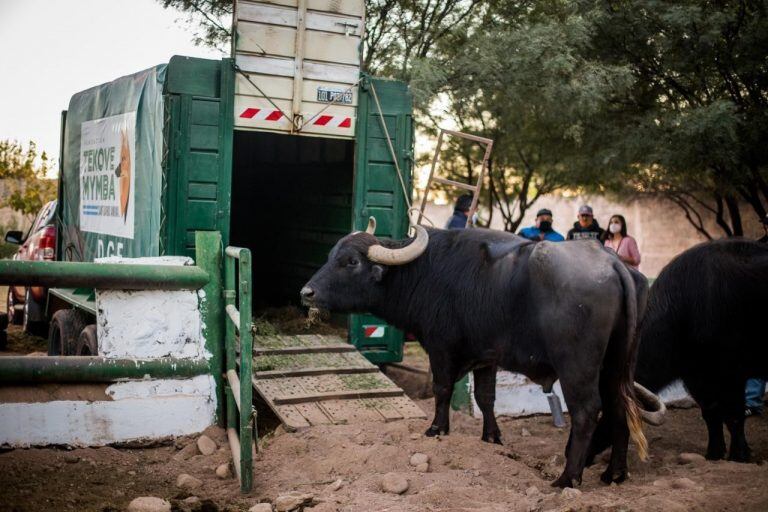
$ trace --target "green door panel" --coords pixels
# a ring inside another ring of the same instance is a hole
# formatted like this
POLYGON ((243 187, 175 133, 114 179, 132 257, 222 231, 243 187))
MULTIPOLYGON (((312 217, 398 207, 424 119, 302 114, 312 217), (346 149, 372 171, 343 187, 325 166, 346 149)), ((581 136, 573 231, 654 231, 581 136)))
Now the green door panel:
MULTIPOLYGON (((353 221, 355 229, 364 230, 371 215, 378 221, 376 235, 381 237, 402 238, 406 236, 408 223, 407 206, 391 151, 388 146, 380 115, 370 87, 375 87, 385 122, 409 196, 412 189, 412 160, 413 134, 412 97, 406 85, 402 82, 365 77, 361 82, 360 89, 356 142, 355 204, 353 221)), ((400 331, 371 315, 351 315, 349 324, 351 341, 370 360, 375 363, 402 361, 404 334, 400 331)))

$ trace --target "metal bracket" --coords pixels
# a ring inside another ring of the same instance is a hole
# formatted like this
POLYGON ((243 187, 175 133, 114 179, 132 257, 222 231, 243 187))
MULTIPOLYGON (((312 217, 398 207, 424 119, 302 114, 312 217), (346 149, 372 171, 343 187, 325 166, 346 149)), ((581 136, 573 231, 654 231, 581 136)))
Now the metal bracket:
POLYGON ((225 300, 232 299, 230 300, 235 300, 236 298, 236 292, 233 290, 226 290, 226 289, 222 291, 222 295, 225 300))
POLYGON ((337 22, 334 24, 342 26, 345 28, 345 36, 356 35, 357 35, 356 32, 358 28, 358 24, 356 23, 352 23, 344 21, 345 22, 337 22), (350 29, 354 29, 354 31, 350 33, 350 29))

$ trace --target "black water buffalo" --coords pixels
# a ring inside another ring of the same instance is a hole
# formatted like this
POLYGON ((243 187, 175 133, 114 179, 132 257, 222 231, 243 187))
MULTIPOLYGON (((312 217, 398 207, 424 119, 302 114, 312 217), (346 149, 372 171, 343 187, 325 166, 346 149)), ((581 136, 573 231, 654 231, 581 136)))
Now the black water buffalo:
POLYGON ((724 422, 731 435, 729 459, 736 461, 748 461, 751 454, 744 434, 745 384, 749 377, 768 376, 768 342, 765 324, 768 302, 768 245, 741 239, 728 239, 700 244, 682 253, 664 268, 651 288, 647 312, 641 326, 636 380, 654 392, 680 377, 700 408, 708 429, 709 439, 706 455, 707 459, 722 459, 725 455, 724 422))
POLYGON ((643 277, 636 283, 628 270, 617 258, 590 241, 557 244, 548 242, 534 243, 508 233, 479 229, 447 231, 417 227, 414 240, 396 241, 375 238, 375 223, 365 232, 352 233, 339 241, 330 253, 328 261, 300 291, 306 306, 343 312, 369 312, 406 331, 415 333, 429 355, 434 380, 435 416, 426 436, 449 433, 449 404, 454 383, 469 371, 473 371, 476 401, 483 414, 483 441, 500 443, 500 432, 494 416, 496 368, 520 372, 548 388, 559 377, 572 420, 564 472, 552 485, 566 488, 580 481, 600 409, 606 423, 611 425, 612 459, 602 478, 606 482, 623 480, 626 475, 626 453, 630 434, 643 454, 646 447, 632 386, 638 301, 644 302, 648 290, 643 277))

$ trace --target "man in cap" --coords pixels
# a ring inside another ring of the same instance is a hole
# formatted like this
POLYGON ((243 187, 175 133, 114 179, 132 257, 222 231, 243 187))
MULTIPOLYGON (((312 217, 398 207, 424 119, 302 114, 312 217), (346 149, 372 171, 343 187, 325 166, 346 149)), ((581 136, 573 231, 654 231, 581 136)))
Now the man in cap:
POLYGON ((598 224, 594 217, 592 208, 588 205, 584 205, 579 208, 577 220, 574 224, 572 229, 567 232, 567 240, 572 240, 593 239, 602 242, 605 231, 598 224))
MULTIPOLYGON (((745 417, 761 415, 763 408, 763 399, 766 389, 766 380, 761 378, 751 378, 747 380, 745 392, 745 417)), ((761 219, 761 221, 764 231, 764 236, 757 240, 761 243, 768 243, 768 214, 761 219)))
POLYGON ((518 234, 523 237, 535 241, 546 240, 556 242, 564 241, 564 237, 552 228, 553 216, 551 210, 543 208, 537 212, 536 216, 535 225, 528 227, 522 229, 518 234))
POLYGON ((454 211, 446 226, 446 229, 463 229, 467 226, 468 214, 471 208, 473 196, 470 194, 464 194, 458 198, 455 204, 454 211))

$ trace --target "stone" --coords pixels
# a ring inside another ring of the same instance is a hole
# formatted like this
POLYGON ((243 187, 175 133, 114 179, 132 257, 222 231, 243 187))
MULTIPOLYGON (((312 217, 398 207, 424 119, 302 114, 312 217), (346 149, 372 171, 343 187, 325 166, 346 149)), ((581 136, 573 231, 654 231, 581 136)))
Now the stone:
POLYGON ((415 471, 423 473, 425 473, 429 471, 429 463, 425 462, 415 466, 415 471))
POLYGON ((131 470, 126 473, 130 476, 135 476, 137 474, 136 471, 132 470, 131 470))
POLYGON ((687 478, 684 477, 675 479, 671 483, 671 487, 675 489, 698 489, 699 487, 695 482, 687 478))
POLYGON ((231 477, 232 476, 229 467, 229 463, 225 463, 220 465, 216 468, 215 472, 218 478, 223 479, 227 479, 231 477))
POLYGON ((64 453, 63 458, 64 461, 68 463, 75 463, 79 462, 80 458, 76 455, 68 452, 69 453, 64 453))
POLYGON ((163 499, 155 497, 138 497, 130 502, 127 508, 127 512, 171 512, 171 504, 167 501, 163 499))
POLYGON ((540 493, 539 489, 535 486, 531 486, 526 489, 525 494, 529 497, 534 496, 540 493))
POLYGON ((579 490, 574 488, 565 488, 561 491, 560 495, 562 498, 569 499, 573 499, 578 497, 582 495, 582 491, 579 490))
POLYGON ((199 454, 199 451, 196 443, 191 442, 185 446, 172 457, 174 461, 183 461, 187 460, 192 457, 199 454))
POLYGON ((408 490, 409 486, 408 480, 396 473, 389 473, 384 475, 381 482, 382 488, 384 492, 395 494, 402 494, 408 490))
POLYGON ((183 502, 182 503, 189 507, 193 507, 197 505, 201 502, 200 498, 196 496, 190 496, 181 501, 183 502))
POLYGON ((420 439, 421 435, 417 433, 414 433, 410 434, 410 439, 412 440, 416 440, 420 439))
POLYGON ((176 486, 185 490, 191 490, 196 489, 202 486, 202 481, 188 474, 181 474, 177 477, 176 486))
POLYGON ((206 435, 201 435, 197 440, 197 447, 201 454, 208 456, 216 452, 218 445, 211 438, 206 435))
POLYGON ((410 458, 409 464, 413 466, 418 466, 425 463, 429 463, 429 457, 427 454, 419 453, 414 453, 410 458))
POLYGON ((677 458, 677 463, 682 465, 687 464, 693 464, 706 462, 705 457, 699 454, 695 453, 680 453, 677 458))
POLYGON ((248 509, 248 512, 272 512, 272 505, 269 503, 260 503, 255 505, 248 509))
POLYGON ((304 505, 312 502, 314 498, 312 494, 290 493, 288 494, 279 496, 275 499, 274 504, 276 512, 287 512, 295 510, 304 505))
POLYGON ((526 428, 522 428, 521 432, 521 436, 524 437, 529 437, 531 436, 531 432, 526 428))
POLYGON ((328 485, 325 489, 326 492, 335 492, 342 488, 342 487, 344 483, 342 479, 337 479, 337 480, 328 485))

